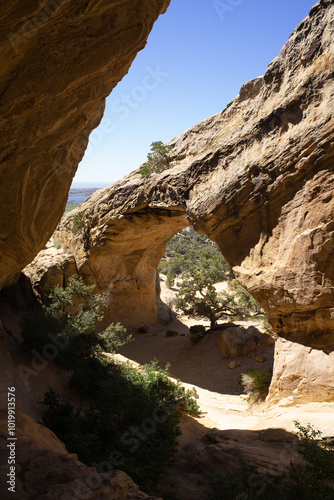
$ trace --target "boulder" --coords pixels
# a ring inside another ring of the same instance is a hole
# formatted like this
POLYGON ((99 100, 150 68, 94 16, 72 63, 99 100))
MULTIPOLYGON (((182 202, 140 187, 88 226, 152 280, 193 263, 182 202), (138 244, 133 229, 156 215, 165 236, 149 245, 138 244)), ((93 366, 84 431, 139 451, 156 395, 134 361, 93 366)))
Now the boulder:
POLYGON ((223 358, 231 359, 236 357, 243 356, 255 350, 257 346, 255 338, 247 332, 244 328, 240 327, 236 327, 234 328, 228 328, 223 331, 220 335, 218 339, 218 346, 221 354, 223 358))
POLYGON ((314 349, 282 339, 277 339, 275 346, 275 357, 272 381, 267 399, 267 403, 274 404, 278 403, 288 405, 304 404, 312 402, 334 402, 334 352, 327 354, 320 350, 314 349))

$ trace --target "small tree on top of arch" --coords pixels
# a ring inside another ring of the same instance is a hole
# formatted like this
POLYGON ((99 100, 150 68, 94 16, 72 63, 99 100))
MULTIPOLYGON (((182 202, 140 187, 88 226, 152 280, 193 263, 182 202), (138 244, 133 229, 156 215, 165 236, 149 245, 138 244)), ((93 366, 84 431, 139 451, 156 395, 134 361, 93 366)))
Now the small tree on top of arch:
POLYGON ((162 141, 156 141, 151 143, 151 152, 147 154, 147 161, 141 166, 140 171, 142 177, 146 177, 153 172, 160 172, 170 167, 170 160, 169 153, 172 149, 171 146, 164 145, 162 141))

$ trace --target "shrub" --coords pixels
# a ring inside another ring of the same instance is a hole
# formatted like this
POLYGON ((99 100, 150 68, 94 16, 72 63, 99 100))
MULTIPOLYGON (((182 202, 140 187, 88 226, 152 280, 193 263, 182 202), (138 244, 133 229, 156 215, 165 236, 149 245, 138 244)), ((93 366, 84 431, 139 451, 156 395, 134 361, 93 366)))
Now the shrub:
POLYGON ((281 488, 272 484, 271 479, 264 474, 259 473, 257 466, 249 463, 240 458, 239 462, 241 466, 241 477, 230 474, 221 474, 216 471, 211 472, 210 482, 211 492, 207 500, 222 500, 226 498, 233 500, 285 500, 284 494, 281 488))
POLYGON ((103 349, 113 352, 132 340, 132 337, 127 335, 124 327, 119 323, 109 325, 104 332, 98 333, 97 324, 102 321, 107 300, 106 295, 94 293, 95 285, 85 285, 81 277, 74 275, 69 278, 68 285, 64 288, 57 286, 46 294, 45 302, 40 310, 35 310, 24 315, 20 324, 22 336, 25 343, 34 348, 40 350, 50 341, 49 335, 52 334, 59 338, 60 343, 65 345, 60 351, 54 362, 70 369, 76 361, 96 356, 103 349))
POLYGON ((175 277, 174 273, 170 270, 169 270, 166 277, 166 281, 165 283, 167 288, 169 288, 169 289, 173 287, 175 283, 175 277))
POLYGON ((76 408, 70 399, 57 393, 52 389, 47 390, 42 403, 46 408, 44 421, 65 444, 69 452, 77 454, 80 460, 101 470, 106 468, 102 465, 111 461, 110 455, 116 452, 123 458, 117 466, 126 472, 144 489, 149 489, 157 479, 165 463, 175 452, 179 433, 179 416, 176 411, 180 400, 184 401, 184 407, 188 412, 196 414, 199 410, 196 400, 198 396, 194 390, 187 390, 178 382, 173 382, 168 375, 168 367, 159 370, 156 361, 144 366, 143 370, 138 370, 127 364, 116 364, 104 355, 103 351, 115 352, 131 340, 122 324, 111 324, 101 333, 97 333, 96 324, 102 320, 107 297, 93 292, 96 285, 86 286, 81 278, 73 275, 65 289, 58 287, 48 293, 41 310, 29 313, 23 318, 21 326, 23 337, 30 347, 41 349, 51 340, 47 337, 50 332, 57 336, 64 346, 54 361, 72 371, 71 385, 85 401, 86 409, 76 408))
POLYGON ((197 414, 199 410, 196 402, 197 394, 182 387, 179 381, 173 382, 168 375, 168 367, 159 370, 156 362, 152 362, 139 371, 126 363, 116 364, 100 359, 87 360, 75 374, 75 387, 82 396, 90 395, 90 405, 87 410, 75 409, 69 400, 50 390, 45 394, 43 403, 47 408, 45 422, 65 443, 69 451, 78 454, 79 459, 88 465, 94 465, 101 471, 111 452, 118 452, 122 459, 117 467, 127 472, 142 489, 149 490, 157 479, 164 465, 176 450, 177 437, 180 433, 179 424, 179 416, 175 411, 180 399, 184 398, 186 411, 197 414), (90 438, 91 453, 87 447, 87 434, 90 438))
POLYGON ((78 211, 73 217, 73 221, 72 230, 71 228, 72 233, 75 233, 84 228, 86 224, 85 213, 82 211, 78 211))
POLYGON ((171 151, 171 147, 167 145, 164 145, 161 141, 151 142, 151 152, 147 156, 147 160, 140 169, 140 173, 142 177, 146 177, 153 172, 159 172, 166 169, 170 168, 170 163, 169 152, 171 151))
POLYGON ((241 374, 241 381, 246 393, 250 394, 250 402, 256 402, 263 399, 267 396, 269 387, 271 382, 272 374, 272 370, 267 370, 257 367, 252 367, 245 372, 241 374))
POLYGON ((233 475, 224 475, 214 472, 210 477, 211 495, 208 500, 220 500, 224 498, 235 500, 242 498, 264 500, 334 500, 334 453, 333 444, 318 441, 322 433, 310 425, 302 426, 298 421, 294 421, 298 431, 299 442, 297 448, 304 461, 303 463, 291 463, 289 470, 289 481, 281 485, 273 483, 273 479, 259 473, 257 466, 241 460, 242 470, 242 480, 233 475))
POLYGON ((298 435, 299 439, 298 450, 306 463, 291 464, 290 469, 290 478, 292 482, 288 499, 304 500, 302 499, 315 500, 334 500, 334 452, 333 443, 319 442, 322 433, 311 425, 303 426, 297 421, 294 422, 298 430, 298 435))

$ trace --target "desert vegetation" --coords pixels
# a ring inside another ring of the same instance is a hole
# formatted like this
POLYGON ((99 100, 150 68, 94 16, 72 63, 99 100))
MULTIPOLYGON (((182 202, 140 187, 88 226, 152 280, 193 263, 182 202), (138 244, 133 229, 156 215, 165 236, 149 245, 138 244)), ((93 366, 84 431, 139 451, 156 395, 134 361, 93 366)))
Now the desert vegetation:
POLYGON ((142 165, 140 169, 140 173, 142 177, 146 177, 154 172, 160 172, 169 168, 170 168, 170 159, 169 154, 171 150, 170 146, 166 145, 161 141, 156 141, 151 143, 151 147, 150 148, 151 152, 147 154, 147 161, 142 165))
POLYGON ((177 290, 175 308, 185 314, 209 319, 211 328, 215 327, 219 319, 241 319, 258 317, 262 319, 266 328, 270 328, 262 308, 258 302, 236 281, 232 270, 222 255, 218 247, 206 236, 196 233, 192 228, 176 234, 168 243, 165 255, 158 265, 158 271, 166 275, 166 286, 170 288, 177 284, 177 290), (217 291, 216 284, 224 282, 225 286, 223 290, 217 291))
POLYGON ((71 385, 82 402, 79 407, 67 397, 50 388, 44 396, 42 403, 46 407, 45 422, 65 444, 69 452, 76 453, 81 461, 102 471, 108 471, 116 467, 125 471, 145 490, 149 491, 158 478, 163 467, 176 450, 180 416, 176 410, 182 402, 182 408, 192 414, 197 414, 199 410, 195 391, 187 390, 178 382, 172 381, 168 375, 168 366, 161 368, 153 361, 139 370, 126 363, 117 363, 105 353, 115 353, 123 346, 133 340, 120 323, 112 324, 101 330, 101 324, 107 297, 94 292, 95 285, 84 285, 82 278, 73 275, 64 289, 59 286, 49 292, 41 308, 26 314, 21 321, 21 333, 26 345, 39 351, 52 339, 61 347, 54 362, 71 372, 71 385))
POLYGON ((220 500, 226 498, 233 500, 246 499, 253 500, 257 499, 262 500, 334 500, 334 451, 333 444, 321 440, 321 432, 309 424, 305 426, 295 421, 299 441, 297 447, 301 460, 300 462, 291 463, 288 472, 288 476, 285 484, 276 484, 273 479, 264 474, 254 465, 240 459, 242 472, 240 477, 230 474, 222 475, 213 470, 208 480, 208 500, 220 500))

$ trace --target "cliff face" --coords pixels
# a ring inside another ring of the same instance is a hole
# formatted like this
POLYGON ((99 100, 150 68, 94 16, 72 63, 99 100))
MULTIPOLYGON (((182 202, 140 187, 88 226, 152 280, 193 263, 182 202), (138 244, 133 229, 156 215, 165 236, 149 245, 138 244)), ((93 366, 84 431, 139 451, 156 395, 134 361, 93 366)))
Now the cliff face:
POLYGON ((170 142, 174 168, 143 179, 137 171, 111 187, 95 193, 78 209, 85 212, 85 227, 76 233, 71 232, 75 211, 63 218, 57 234, 71 247, 77 267, 89 282, 96 282, 101 290, 110 290, 109 318, 133 325, 155 321, 157 312, 155 293, 155 271, 169 237, 190 223, 217 243, 240 281, 263 306, 277 334, 295 342, 330 352, 334 347, 334 291, 333 240, 334 122, 333 118, 334 100, 333 72, 334 66, 334 4, 328 0, 323 0, 312 8, 309 16, 297 27, 278 56, 269 66, 264 76, 245 84, 238 95, 224 111, 198 124, 170 142))
POLYGON ((0 201, 0 210, 3 215, 0 222, 0 287, 13 281, 20 270, 30 262, 51 236, 64 210, 70 184, 86 148, 90 132, 99 124, 103 114, 106 97, 127 72, 137 52, 145 46, 147 37, 156 19, 168 6, 170 0, 104 0, 100 1, 58 0, 20 0, 6 1, 1 2, 0 13, 5 29, 0 32, 0 84, 1 106, 0 131, 2 142, 0 161, 1 194, 0 201))
MULTIPOLYGON (((50 238, 64 211, 70 184, 86 148, 90 132, 98 125, 103 115, 105 99, 127 72, 138 51, 144 48, 148 35, 157 17, 166 10, 170 0, 2 0, 0 7, 2 26, 0 33, 0 92, 1 98, 0 131, 1 138, 0 171, 1 194, 0 199, 0 288, 13 282, 23 267, 30 262, 50 238)), ((148 499, 124 473, 100 474, 78 462, 75 456, 69 455, 60 441, 49 431, 18 411, 16 417, 18 443, 16 492, 19 498, 73 498, 148 499)), ((6 441, 7 431, 7 393, 0 393, 0 439, 3 445, 1 459, 1 496, 8 498, 6 441)), ((7 387, 20 384, 3 362, 0 375, 7 387)), ((10 360, 0 323, 0 353, 2 361, 10 360)))

